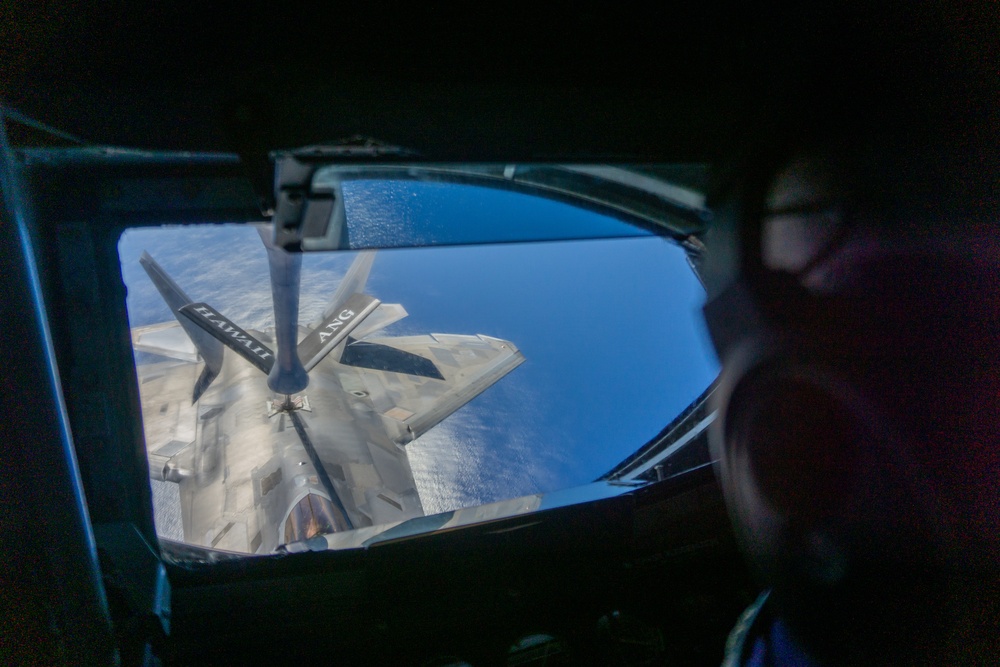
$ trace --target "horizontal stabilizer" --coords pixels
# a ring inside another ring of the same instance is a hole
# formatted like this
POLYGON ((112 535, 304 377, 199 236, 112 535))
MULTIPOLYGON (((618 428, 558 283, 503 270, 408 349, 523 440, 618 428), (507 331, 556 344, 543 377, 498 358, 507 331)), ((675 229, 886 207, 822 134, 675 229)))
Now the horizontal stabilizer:
POLYGON ((140 258, 140 263, 165 301, 204 361, 205 366, 193 392, 193 402, 197 402, 204 392, 221 371, 223 360, 223 347, 221 343, 194 324, 187 318, 181 316, 180 309, 190 303, 190 299, 184 292, 152 257, 145 250, 140 258))
POLYGON ((343 303, 341 307, 331 314, 299 343, 298 350, 299 358, 307 372, 318 363, 369 315, 377 308, 380 301, 368 295, 355 293, 343 303))
POLYGON ((375 311, 365 319, 366 320, 352 332, 352 337, 360 340, 387 327, 388 326, 408 316, 407 313, 401 304, 393 304, 381 303, 375 311))
POLYGON ((341 356, 340 363, 350 366, 444 380, 444 377, 433 361, 418 354, 387 345, 350 339, 341 356))
POLYGON ((267 375, 275 362, 272 350, 249 334, 213 308, 204 303, 191 303, 179 309, 180 314, 187 318, 201 329, 206 332, 238 354, 267 375))

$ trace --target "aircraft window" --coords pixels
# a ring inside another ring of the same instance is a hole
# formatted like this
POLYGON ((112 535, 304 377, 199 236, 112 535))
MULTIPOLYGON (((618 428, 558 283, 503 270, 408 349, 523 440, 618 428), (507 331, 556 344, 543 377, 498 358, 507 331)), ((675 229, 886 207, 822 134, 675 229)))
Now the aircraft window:
POLYGON ((128 229, 119 242, 153 490, 156 523, 161 539, 235 552, 265 554, 298 547, 351 548, 408 535, 618 494, 660 477, 704 464, 707 454, 689 449, 709 419, 703 399, 719 372, 699 313, 705 294, 695 269, 695 245, 635 231, 624 222, 571 204, 505 190, 435 182, 429 198, 422 183, 364 181, 357 204, 376 208, 381 198, 409 217, 464 216, 473 226, 480 215, 529 219, 537 214, 601 218, 604 228, 623 227, 613 238, 483 245, 302 253, 295 352, 308 384, 286 395, 269 387, 279 351, 269 260, 265 244, 270 229, 253 225, 187 225, 128 229))

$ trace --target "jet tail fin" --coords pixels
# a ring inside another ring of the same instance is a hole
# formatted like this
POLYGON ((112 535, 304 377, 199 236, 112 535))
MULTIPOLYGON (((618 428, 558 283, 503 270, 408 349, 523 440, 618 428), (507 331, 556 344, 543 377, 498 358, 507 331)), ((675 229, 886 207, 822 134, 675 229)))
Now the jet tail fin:
POLYGON ((376 251, 371 250, 360 252, 345 275, 323 313, 323 320, 327 319, 343 306, 352 295, 363 293, 374 261, 376 251))
POLYGON ((212 383, 218 375, 219 371, 212 369, 206 365, 196 382, 193 391, 192 400, 192 404, 196 403, 212 383))
POLYGON ((197 326, 201 332, 206 333, 238 354, 266 374, 270 373, 274 360, 273 351, 209 305, 200 302, 187 304, 179 309, 179 313, 190 322, 197 326))
POLYGON ((313 331, 298 345, 298 356, 307 371, 311 370, 332 350, 340 344, 368 318, 372 326, 362 326, 369 333, 395 320, 406 315, 400 306, 401 315, 394 310, 375 317, 369 317, 376 313, 381 301, 363 293, 375 258, 375 251, 365 251, 359 253, 348 270, 323 313, 321 321, 312 327, 313 331), (381 325, 376 320, 385 321, 381 325))
POLYGON ((366 294, 354 293, 342 303, 342 305, 328 316, 298 344, 298 356, 307 372, 318 364, 330 351, 347 338, 348 334, 355 330, 380 304, 379 300, 366 294))
POLYGON ((190 298, 183 291, 153 258, 145 250, 139 261, 149 277, 194 345, 206 364, 194 388, 192 402, 196 402, 221 371, 224 351, 222 343, 181 315, 180 310, 190 302, 190 298))

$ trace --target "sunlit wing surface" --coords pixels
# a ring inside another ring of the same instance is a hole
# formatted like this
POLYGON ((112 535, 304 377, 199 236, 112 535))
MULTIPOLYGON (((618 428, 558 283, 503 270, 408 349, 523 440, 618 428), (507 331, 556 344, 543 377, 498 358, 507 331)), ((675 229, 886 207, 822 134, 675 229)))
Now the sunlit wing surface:
MULTIPOLYGON (((355 262, 320 322, 298 329, 299 354, 309 358, 309 389, 291 397, 275 395, 268 389, 266 372, 240 348, 259 346, 266 351, 276 348, 272 331, 241 330, 220 311, 196 325, 227 345, 218 377, 192 403, 192 387, 199 382, 204 364, 183 326, 166 324, 137 328, 132 332, 135 349, 172 359, 137 366, 151 479, 178 484, 184 540, 192 544, 247 553, 269 553, 284 545, 316 542, 325 545, 330 534, 402 522, 424 514, 404 447, 518 366, 524 358, 512 343, 488 336, 436 334, 395 338, 369 336, 407 314, 399 304, 383 304, 362 292, 374 255, 366 252, 355 262)), ((172 305, 179 320, 191 309, 210 308, 204 303, 172 305)), ((146 271, 162 280, 166 273, 149 257, 146 271)), ((168 295, 184 294, 172 283, 168 295)))
POLYGON ((353 365, 375 412, 381 416, 386 430, 397 444, 405 444, 425 433, 431 428, 523 362, 525 358, 511 342, 491 337, 437 334, 393 338, 374 338, 349 344, 340 360, 353 365), (394 368, 389 362, 379 368, 380 358, 388 357, 386 349, 400 351, 409 355, 400 359, 399 366, 394 368))

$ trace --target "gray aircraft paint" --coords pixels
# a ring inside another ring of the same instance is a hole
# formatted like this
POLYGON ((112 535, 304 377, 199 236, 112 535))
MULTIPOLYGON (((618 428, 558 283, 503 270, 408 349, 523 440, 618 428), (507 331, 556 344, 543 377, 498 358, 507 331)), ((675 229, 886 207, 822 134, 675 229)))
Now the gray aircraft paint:
POLYGON ((207 304, 198 302, 189 304, 178 309, 178 313, 214 337, 265 373, 270 373, 274 362, 274 356, 271 350, 265 345, 207 304))
MULTIPOLYGON (((245 355, 225 353, 217 381, 192 405, 190 391, 205 361, 191 363, 190 344, 180 345, 176 359, 137 367, 151 477, 178 484, 184 540, 192 544, 247 553, 270 553, 285 542, 286 525, 294 509, 311 497, 343 508, 347 521, 332 527, 333 533, 349 525, 368 534, 378 526, 395 524, 425 515, 404 447, 522 363, 524 358, 511 342, 480 335, 429 335, 364 339, 434 361, 442 380, 343 364, 338 360, 346 340, 337 341, 309 371, 308 409, 294 412, 314 451, 309 452, 287 413, 272 413, 275 400, 284 400, 269 389, 261 366, 245 355)), ((370 296, 361 295, 374 253, 363 253, 344 279, 355 291, 345 295, 338 290, 325 320, 337 316, 355 295, 363 296, 364 307, 350 321, 356 333, 367 336, 406 314, 400 305, 379 303, 370 296)), ((133 330, 134 349, 165 354, 163 324, 133 330), (158 331, 155 348, 143 346, 144 335, 158 331)), ((247 342, 228 342, 230 352, 273 341, 274 330, 244 332, 247 342)), ((294 339, 304 343, 316 330, 299 326, 294 339)), ((225 330, 233 323, 207 323, 237 341, 243 341, 225 330)), ((194 327, 202 337, 209 328, 194 327)))
POLYGON ((378 307, 380 301, 367 295, 355 293, 345 300, 342 306, 336 309, 299 343, 298 348, 299 357, 308 372, 325 356, 340 343, 378 307))
POLYGON ((223 343, 214 339, 210 333, 200 329, 194 322, 179 315, 179 309, 192 301, 163 269, 144 251, 141 256, 139 262, 176 318, 205 363, 201 375, 193 385, 193 394, 192 401, 196 402, 221 371, 223 360, 223 343))

